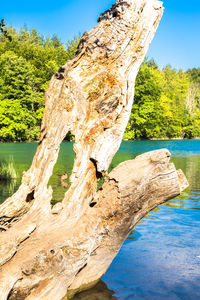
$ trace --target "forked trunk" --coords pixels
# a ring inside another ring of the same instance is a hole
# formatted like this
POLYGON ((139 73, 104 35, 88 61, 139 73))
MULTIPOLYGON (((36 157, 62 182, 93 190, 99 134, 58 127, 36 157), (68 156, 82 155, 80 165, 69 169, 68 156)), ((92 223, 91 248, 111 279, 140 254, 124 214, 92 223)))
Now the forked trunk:
POLYGON ((188 185, 183 174, 175 169, 174 165, 169 163, 170 153, 165 149, 146 153, 133 160, 122 163, 108 175, 107 171, 110 163, 120 144, 131 112, 136 75, 156 30, 163 12, 162 3, 156 0, 119 0, 110 9, 101 15, 96 26, 81 38, 76 57, 62 66, 52 79, 45 95, 45 109, 38 147, 30 169, 23 174, 22 183, 17 192, 0 206, 0 224, 1 228, 0 243, 0 300, 29 299, 49 299, 60 300, 64 297, 70 297, 76 292, 90 287, 96 283, 105 272, 118 252, 125 238, 139 220, 149 211, 161 203, 177 195, 188 185), (71 184, 62 201, 51 208, 52 190, 47 185, 57 159, 60 145, 69 130, 75 135, 74 149, 76 156, 70 180, 71 184), (104 176, 105 180, 103 187, 97 192, 97 180, 104 176))

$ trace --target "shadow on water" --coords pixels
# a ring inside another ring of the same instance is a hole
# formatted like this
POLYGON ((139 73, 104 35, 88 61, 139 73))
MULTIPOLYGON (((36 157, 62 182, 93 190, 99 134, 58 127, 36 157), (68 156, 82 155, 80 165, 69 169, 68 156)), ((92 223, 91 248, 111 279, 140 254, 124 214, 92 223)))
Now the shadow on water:
POLYGON ((85 291, 82 292, 78 294, 73 297, 73 300, 116 300, 120 298, 113 296, 114 292, 115 291, 110 290, 107 286, 103 281, 100 281, 96 286, 89 290, 85 291))

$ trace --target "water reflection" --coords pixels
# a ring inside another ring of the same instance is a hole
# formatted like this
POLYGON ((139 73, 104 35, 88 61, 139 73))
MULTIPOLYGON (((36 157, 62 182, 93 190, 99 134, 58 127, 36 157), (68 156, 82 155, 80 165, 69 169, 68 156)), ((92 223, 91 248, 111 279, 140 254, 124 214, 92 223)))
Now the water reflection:
POLYGON ((17 184, 17 180, 13 179, 12 180, 7 182, 7 181, 2 180, 2 182, 0 179, 0 202, 1 204, 4 200, 15 192, 17 184))
POLYGON ((96 286, 91 289, 80 293, 74 296, 73 300, 115 300, 113 299, 117 300, 119 298, 114 296, 113 297, 114 291, 110 290, 107 286, 103 281, 100 281, 96 286))
MULTIPOLYGON (((171 161, 174 162, 177 169, 182 169, 186 176, 190 184, 189 188, 178 198, 183 199, 183 205, 185 204, 184 199, 187 201, 190 194, 195 192, 200 193, 199 179, 200 177, 200 140, 193 140, 191 141, 131 141, 123 142, 118 152, 111 163, 110 170, 124 160, 133 159, 138 155, 146 151, 148 151, 163 148, 167 148, 171 151, 172 155, 171 161)), ((63 142, 61 145, 59 156, 52 175, 49 182, 53 189, 53 198, 54 202, 62 200, 67 187, 68 189, 70 185, 69 180, 75 156, 73 150, 73 143, 63 142), (62 186, 58 175, 66 172, 68 174, 68 178, 64 187, 62 186)), ((31 162, 37 147, 37 143, 4 143, 0 145, 0 158, 8 158, 11 154, 13 157, 15 166, 19 177, 15 185, 14 192, 18 187, 21 180, 22 172, 30 167, 31 162)), ((0 195, 0 201, 2 201, 12 194, 12 189, 7 186, 7 194, 6 191, 6 187, 3 187, 4 191, 0 195)))
MULTIPOLYGON (((121 300, 140 300, 144 299, 151 300, 161 300, 165 299, 176 300, 180 299, 185 300, 195 300, 200 299, 200 288, 199 284, 200 278, 200 212, 200 140, 196 141, 159 141, 153 142, 151 141, 134 143, 136 152, 132 150, 132 156, 140 154, 136 151, 141 150, 143 143, 143 151, 153 150, 152 146, 158 149, 165 147, 171 151, 172 155, 171 162, 172 160, 177 169, 182 169, 186 175, 190 185, 181 195, 169 201, 158 207, 148 214, 136 227, 125 242, 110 268, 102 279, 115 291, 115 295, 121 300)), ((125 146, 124 151, 129 151, 129 156, 131 156, 131 144, 129 141, 125 146)), ((119 160, 120 151, 114 159, 119 160)))
MULTIPOLYGON (((131 141, 123 142, 118 152, 115 156, 111 164, 111 169, 124 160, 132 159, 136 156, 147 151, 163 148, 168 148, 172 154, 171 160, 175 165, 177 169, 182 169, 186 176, 190 185, 181 195, 156 208, 140 221, 136 227, 129 236, 109 269, 103 278, 105 282, 100 282, 95 288, 75 296, 74 300, 104 300, 108 299, 133 300, 161 300, 165 299, 176 300, 180 299, 185 300, 195 300, 200 299, 200 224, 200 140, 192 140, 188 141, 131 141), (112 290, 107 289, 107 283, 112 290)), ((68 173, 68 180, 70 175, 74 159, 73 144, 65 142, 61 146, 59 157, 50 180, 53 190, 53 197, 55 202, 61 200, 67 189, 60 185, 60 180, 58 174, 68 173)), ((12 154, 16 168, 18 174, 22 175, 22 171, 28 169, 31 163, 37 144, 35 143, 21 143, 19 144, 0 144, 0 158, 7 158, 12 154)), ((4 201, 8 196, 12 195, 20 183, 20 179, 10 185, 0 184, 0 202, 4 201)))

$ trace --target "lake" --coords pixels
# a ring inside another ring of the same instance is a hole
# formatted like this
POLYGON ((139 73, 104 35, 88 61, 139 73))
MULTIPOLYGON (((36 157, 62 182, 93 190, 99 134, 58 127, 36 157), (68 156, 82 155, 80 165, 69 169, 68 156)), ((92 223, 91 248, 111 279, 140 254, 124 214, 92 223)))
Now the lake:
MULTIPOLYGON (((175 163, 176 168, 181 168, 184 172, 188 180, 190 185, 181 195, 171 200, 155 209, 142 219, 126 240, 120 251, 101 281, 95 288, 75 296, 74 300, 107 300, 111 299, 130 300, 138 300, 142 299, 151 300, 166 300, 164 299, 176 300, 180 299, 187 300, 196 300, 200 299, 200 140, 179 140, 175 141, 124 141, 111 164, 110 170, 123 160, 131 159, 140 154, 147 151, 163 148, 167 148, 172 154, 171 161, 175 163)), ((0 146, 0 159, 12 157, 18 174, 18 179, 10 184, 0 183, 0 204, 18 188, 23 171, 28 169, 30 165, 38 143, 2 143, 0 146)), ((70 174, 74 159, 73 144, 68 142, 63 142, 61 146, 59 157, 49 184, 54 188, 53 201, 56 202, 62 199, 66 189, 60 185, 60 181, 58 175, 66 172, 70 174)))

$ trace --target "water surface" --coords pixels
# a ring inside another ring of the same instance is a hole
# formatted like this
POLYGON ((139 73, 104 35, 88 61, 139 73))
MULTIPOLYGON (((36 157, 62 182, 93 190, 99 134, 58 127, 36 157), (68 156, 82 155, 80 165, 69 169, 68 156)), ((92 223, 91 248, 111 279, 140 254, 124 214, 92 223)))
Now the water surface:
MULTIPOLYGON (((136 227, 125 242, 117 256, 97 287, 76 296, 74 299, 89 300, 107 300, 111 299, 130 300, 163 300, 167 299, 174 300, 180 299, 187 300, 196 300, 200 299, 200 183, 200 140, 179 140, 175 141, 131 141, 123 142, 118 152, 112 161, 110 169, 114 167, 120 162, 128 159, 132 159, 143 152, 163 148, 169 149, 172 154, 171 160, 175 163, 176 167, 183 170, 190 184, 190 186, 179 196, 158 207, 148 214, 136 227)), ((0 202, 2 202, 17 189, 20 183, 23 170, 27 170, 30 165, 37 146, 36 143, 5 143, 0 145, 0 158, 6 158, 13 156, 14 161, 19 177, 17 181, 7 185, 0 182, 0 202)), ((60 181, 58 175, 66 172, 70 174, 74 158, 73 147, 73 143, 63 142, 61 147, 59 158, 50 181, 54 191, 53 197, 55 202, 61 200, 66 190, 64 187, 60 186, 60 181)))

